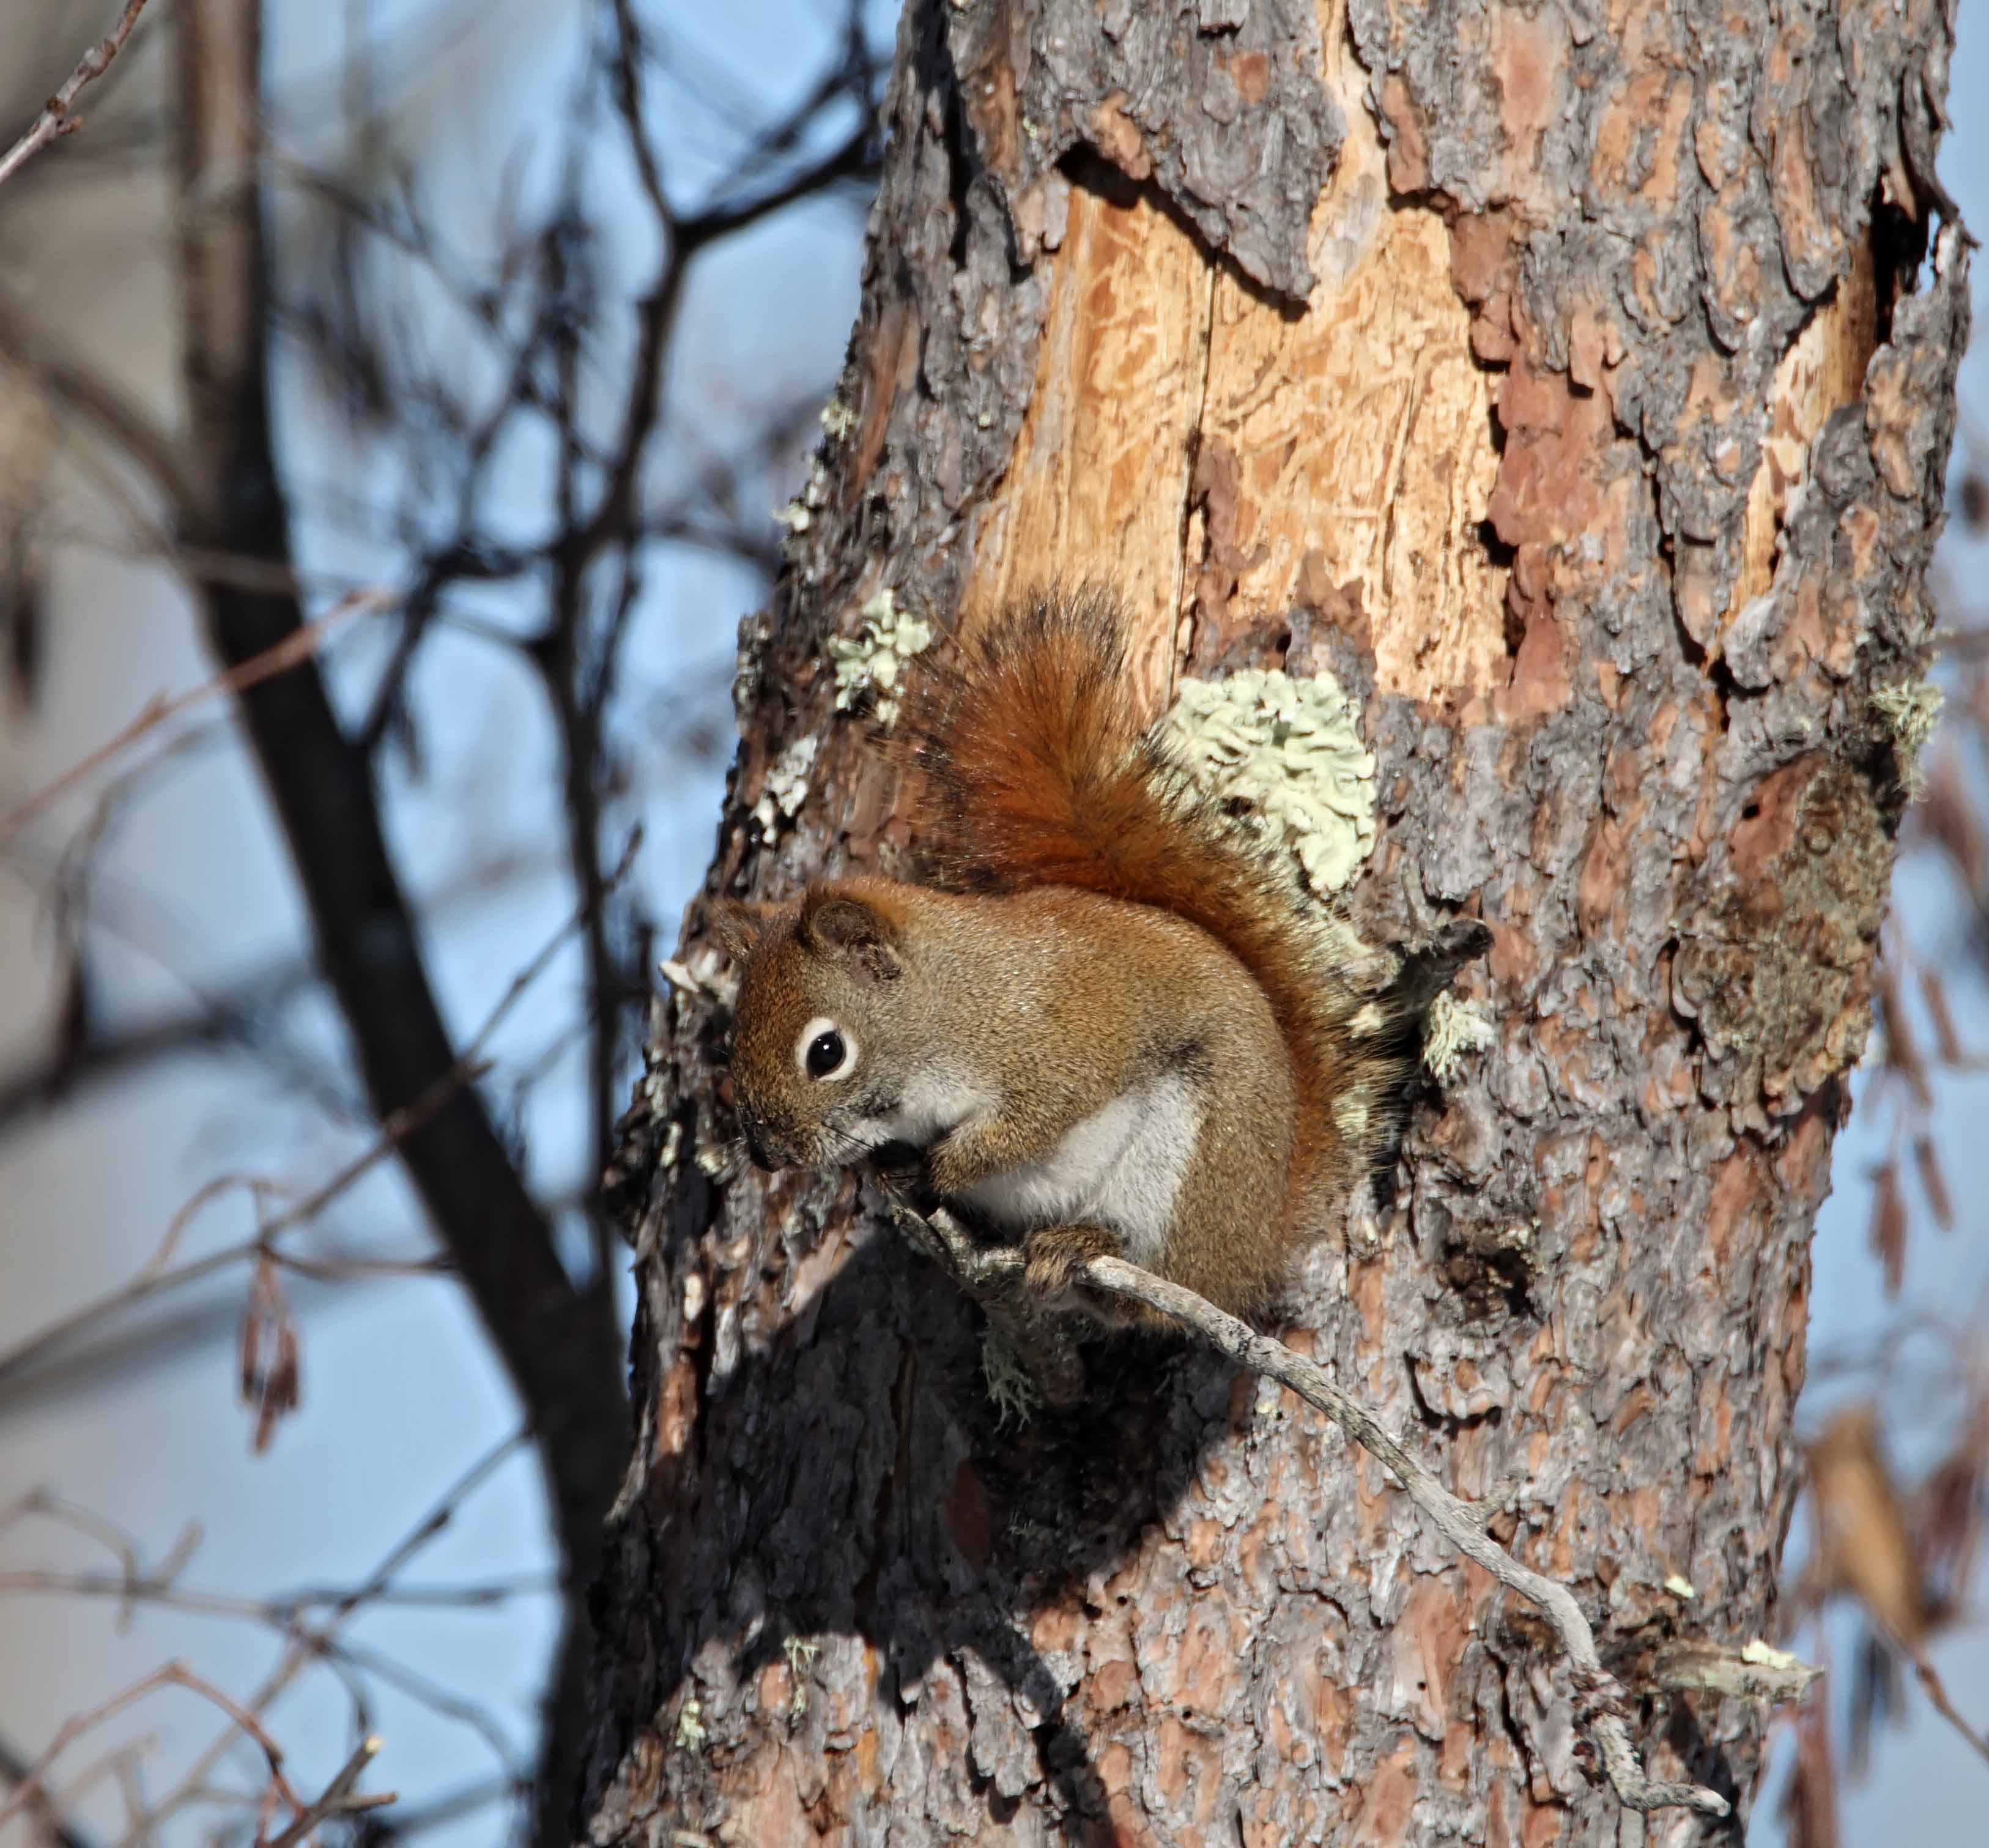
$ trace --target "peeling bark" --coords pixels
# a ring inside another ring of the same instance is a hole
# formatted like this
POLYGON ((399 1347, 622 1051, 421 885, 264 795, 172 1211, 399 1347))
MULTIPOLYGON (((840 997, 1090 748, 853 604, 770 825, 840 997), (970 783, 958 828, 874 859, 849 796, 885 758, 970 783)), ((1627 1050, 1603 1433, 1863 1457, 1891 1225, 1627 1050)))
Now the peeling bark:
MULTIPOLYGON (((1791 1504, 1813 1224, 1868 1007, 1906 765, 1882 695, 1921 678, 1932 621, 1920 581, 1937 525, 1967 306, 1964 243, 1930 178, 1952 20, 1930 0, 1821 11, 1706 0, 1411 8, 1215 0, 1167 11, 1074 0, 974 0, 908 12, 862 308, 832 424, 775 607, 741 626, 740 748, 710 890, 780 896, 823 870, 906 865, 894 775, 860 717, 836 714, 825 646, 876 593, 971 626, 1049 568, 1118 582, 1138 611, 1140 690, 1157 711, 1176 676, 1256 662, 1333 670, 1363 693, 1383 818, 1360 904, 1400 931, 1428 907, 1482 914, 1497 943, 1473 983, 1498 1036, 1417 1114, 1393 1214, 1322 1242, 1304 1262, 1286 1338, 1368 1397, 1522 1559, 1571 1585, 1632 1687, 1665 1646, 1767 1633, 1791 1504)), ((1404 1501, 1298 1402, 1195 1351, 1100 1345, 1081 1407, 1005 1425, 982 1377, 981 1315, 839 1178, 724 1176, 721 1006, 680 993, 664 1002, 614 1177, 641 1285, 633 1352, 642 1429, 597 1596, 603 1662, 585 1833, 596 1843, 944 1840, 1614 1843, 1629 1825, 1584 1770, 1560 1666, 1535 1620, 1424 1531, 1404 1501)), ((1650 1769, 1750 1799, 1764 1714, 1734 1696, 1645 1692, 1632 1719, 1650 1769)), ((710 977, 695 908, 683 955, 710 977)))

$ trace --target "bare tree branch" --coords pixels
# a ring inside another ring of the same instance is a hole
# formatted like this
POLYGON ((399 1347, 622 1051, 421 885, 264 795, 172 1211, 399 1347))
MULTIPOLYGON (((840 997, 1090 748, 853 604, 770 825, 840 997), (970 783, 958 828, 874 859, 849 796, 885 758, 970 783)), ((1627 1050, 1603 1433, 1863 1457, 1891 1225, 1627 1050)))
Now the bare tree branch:
MULTIPOLYGON (((591 1642, 585 1601, 629 1438, 611 1273, 575 1285, 558 1258, 552 1231, 475 1090, 460 1085, 398 1144, 402 1158, 533 1421, 567 1575, 564 1639, 547 1700, 538 1840, 561 1839, 579 1755, 581 1691, 591 1642)), ((188 381, 197 493, 189 523, 198 544, 289 565, 289 513, 272 443, 267 379, 268 293, 256 175, 259 156, 259 10, 252 0, 187 0, 180 30, 188 381)), ((341 727, 320 676, 309 665, 241 695, 242 716, 288 839, 316 930, 325 973, 351 1029, 369 1094, 384 1121, 447 1081, 458 1063, 429 979, 416 925, 388 849, 369 765, 341 727)), ((234 666, 278 643, 302 621, 294 599, 215 585, 207 602, 208 632, 222 663, 234 666)))
POLYGON ((320 1795, 267 1845, 269 1848, 296 1848, 321 1823, 334 1817, 349 1815, 383 1806, 397 1801, 395 1793, 381 1793, 362 1798, 352 1797, 353 1788, 385 1742, 375 1734, 364 1738, 320 1795))
POLYGON ((391 592, 365 589, 347 595, 322 616, 300 625, 263 650, 181 695, 156 695, 124 728, 63 774, 0 818, 0 847, 49 805, 156 727, 212 698, 245 693, 308 660, 335 629, 352 615, 388 607, 395 600, 391 592))
MULTIPOLYGON (((334 1636, 355 1612, 364 1609, 391 1583, 402 1568, 449 1526, 458 1510, 530 1437, 522 1429, 493 1446, 448 1486, 424 1516, 394 1545, 363 1582, 337 1602, 322 1623, 299 1628, 280 1662, 246 1704, 249 1713, 265 1711, 312 1662, 327 1657, 334 1636)), ((117 1848, 137 1848, 166 1819, 204 1795, 206 1782, 238 1735, 232 1728, 216 1738, 175 1785, 134 1821, 117 1848)))
MULTIPOLYGON (((1452 1545, 1502 1584, 1534 1604, 1551 1626, 1571 1663, 1579 1717, 1596 1739, 1610 1784, 1627 1808, 1643 1812, 1682 1807, 1709 1816, 1726 1816, 1731 1807, 1718 1793, 1699 1785, 1649 1779, 1643 1772, 1626 1731, 1622 1688, 1603 1667, 1587 1619, 1567 1588, 1521 1565, 1484 1531, 1483 1514, 1452 1494, 1385 1429, 1364 1404, 1337 1387, 1315 1363, 1184 1288, 1120 1259, 1100 1256, 1086 1261, 1078 1274, 1095 1288, 1161 1311, 1242 1366, 1278 1380, 1325 1415, 1394 1475, 1409 1497, 1452 1545)), ((899 1220, 978 1297, 1015 1297, 1023 1260, 1015 1249, 982 1250, 947 1212, 918 1216, 901 1207, 899 1220)))
POLYGON ((47 144, 82 127, 84 118, 73 110, 76 98, 86 86, 104 73, 132 31, 144 8, 147 0, 129 0, 107 37, 86 50, 65 82, 49 100, 32 124, 0 158, 0 185, 4 185, 47 144))
MULTIPOLYGON (((310 1222, 452 1103, 482 1074, 483 1050, 498 1028, 581 921, 577 912, 553 933, 536 955, 517 971, 466 1049, 424 1094, 402 1109, 384 1114, 377 1138, 324 1182, 263 1223, 252 1237, 175 1268, 167 1268, 171 1254, 192 1215, 220 1193, 239 1188, 282 1191, 261 1177, 229 1175, 218 1177, 202 1187, 174 1217, 147 1265, 130 1282, 46 1326, 0 1355, 0 1385, 26 1370, 95 1324, 156 1294, 259 1257, 305 1269, 316 1268, 280 1250, 276 1243, 286 1232, 310 1222)), ((634 846, 633 842, 615 877, 625 877, 634 846)))
MULTIPOLYGON (((61 1818, 46 1792, 38 1789, 29 1795, 28 1807, 36 1826, 43 1831, 52 1848, 94 1848, 94 1845, 61 1818)), ((0 1778, 19 1789, 24 1787, 32 1764, 8 1742, 0 1739, 0 1778)))
POLYGON ((284 1755, 251 1707, 244 1706, 179 1662, 170 1662, 63 1724, 45 1751, 31 1765, 9 1798, 0 1802, 0 1824, 3 1824, 34 1799, 56 1760, 76 1739, 149 1694, 165 1687, 178 1687, 195 1694, 227 1713, 233 1730, 248 1735, 261 1748, 268 1767, 271 1788, 280 1799, 300 1812, 303 1807, 281 1772, 284 1755))

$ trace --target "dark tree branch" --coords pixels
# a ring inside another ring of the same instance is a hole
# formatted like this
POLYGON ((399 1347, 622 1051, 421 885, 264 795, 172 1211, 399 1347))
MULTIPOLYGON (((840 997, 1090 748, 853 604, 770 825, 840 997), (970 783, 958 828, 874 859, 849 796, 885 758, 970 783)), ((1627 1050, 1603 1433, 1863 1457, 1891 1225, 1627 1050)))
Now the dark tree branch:
POLYGON ((264 1015, 309 986, 317 978, 314 967, 300 961, 256 976, 210 1002, 187 1012, 109 1033, 87 1033, 79 1043, 62 1048, 55 1056, 0 1075, 0 1137, 90 1085, 123 1077, 161 1060, 192 1051, 229 1047, 259 1051, 264 1037, 264 1015))
MULTIPOLYGON (((526 1188, 478 1094, 464 1087, 406 1137, 399 1152, 518 1392, 535 1432, 568 1585, 564 1638, 547 1700, 535 1840, 562 1843, 579 1748, 578 1721, 589 1642, 585 1599, 629 1438, 611 1278, 600 1274, 577 1289, 558 1261, 550 1224, 526 1188)), ((188 371, 197 491, 189 519, 200 543, 289 565, 288 514, 272 446, 267 398, 264 266, 256 170, 260 46, 253 0, 191 0, 180 17, 188 371)), ((369 1095, 383 1117, 410 1106, 457 1063, 429 981, 416 927, 387 849, 368 764, 340 727, 314 665, 246 693, 242 715, 288 840, 311 915, 327 978, 349 1026, 369 1095)), ((216 585, 206 605, 208 635, 224 664, 249 660, 298 627, 303 617, 293 598, 216 585)))
MULTIPOLYGON (((36 1827, 41 1830, 53 1848, 97 1848, 89 1839, 59 1817, 46 1796, 37 1792, 28 1804, 36 1827)), ((6 1741, 0 1739, 0 1782, 18 1789, 25 1782, 32 1769, 31 1763, 6 1741)))

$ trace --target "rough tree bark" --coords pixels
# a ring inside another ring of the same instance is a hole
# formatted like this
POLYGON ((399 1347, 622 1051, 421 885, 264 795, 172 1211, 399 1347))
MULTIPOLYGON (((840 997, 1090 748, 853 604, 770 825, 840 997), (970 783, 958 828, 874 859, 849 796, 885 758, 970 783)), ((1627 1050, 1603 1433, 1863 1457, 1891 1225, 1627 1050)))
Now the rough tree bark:
MULTIPOLYGON (((825 646, 886 586, 900 605, 973 623, 1046 569, 1116 581, 1139 613, 1144 691, 1248 662, 1332 670, 1362 692, 1383 822, 1360 902, 1400 930, 1425 907, 1482 914, 1497 944, 1467 980, 1496 1036, 1417 1116, 1393 1214, 1312 1253, 1289 1339, 1370 1398, 1521 1558, 1572 1585, 1638 1700, 1632 1726, 1654 1772, 1706 1781, 1746 1805, 1759 1767, 1764 1714, 1737 1700, 1655 1692, 1645 1670, 1666 1640, 1769 1635, 1791 1496, 1813 1222, 1858 1053, 1930 642, 1921 575, 1937 525, 1966 309, 1964 239, 1932 176, 1952 23, 1939 0, 1379 5, 1374 1, 914 0, 903 26, 860 319, 778 598, 741 629, 740 749, 709 889, 780 895, 821 870, 901 863, 893 778, 860 718, 835 711, 825 646)), ((596 1599, 603 1662, 584 1832, 596 1843, 947 1840, 1591 1843, 1646 1838, 1586 1776, 1560 1664, 1533 1616, 1446 1554, 1381 1476, 1294 1400, 1196 1352, 1097 1351, 1083 1408, 1005 1426, 982 1381, 980 1314, 839 1178, 725 1176, 721 1005, 682 993, 664 1002, 616 1175, 641 1287, 633 1355, 641 1431, 596 1599)), ((1689 1840, 1706 1826, 1675 1812, 1651 1819, 1650 1839, 1689 1840)), ((710 978, 695 909, 683 955, 710 978)))

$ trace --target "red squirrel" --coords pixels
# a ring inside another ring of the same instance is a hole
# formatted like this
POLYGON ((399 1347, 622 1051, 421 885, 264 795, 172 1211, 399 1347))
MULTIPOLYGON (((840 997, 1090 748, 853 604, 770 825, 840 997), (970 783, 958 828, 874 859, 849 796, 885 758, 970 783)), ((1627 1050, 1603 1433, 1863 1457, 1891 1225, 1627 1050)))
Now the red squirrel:
POLYGON ((758 1165, 916 1167, 930 1195, 983 1230, 1022 1246, 1025 1281, 1052 1304, 1085 1305, 1074 1273, 1094 1254, 1121 1256, 1239 1314, 1267 1308, 1295 1250, 1331 1226, 1360 1184, 1392 1165, 1428 1004, 1490 937, 1479 923, 1453 922, 1427 949, 1374 951, 1304 887, 1288 853, 1198 788, 1167 744, 1138 721, 1128 693, 1123 621, 1106 593, 1044 592, 985 628, 950 672, 922 671, 906 697, 906 747, 923 774, 912 829, 927 853, 933 885, 866 877, 820 881, 788 904, 715 906, 713 926, 740 971, 730 1062, 737 1118, 758 1165))

